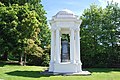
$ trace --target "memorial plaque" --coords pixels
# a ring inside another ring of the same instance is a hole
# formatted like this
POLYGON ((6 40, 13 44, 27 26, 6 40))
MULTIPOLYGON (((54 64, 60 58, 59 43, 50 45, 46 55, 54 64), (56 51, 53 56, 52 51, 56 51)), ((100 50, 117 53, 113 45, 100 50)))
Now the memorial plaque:
POLYGON ((62 49, 61 53, 62 51, 61 56, 61 62, 68 62, 69 60, 69 50, 68 52, 69 48, 68 50, 69 46, 68 41, 62 41, 62 49))

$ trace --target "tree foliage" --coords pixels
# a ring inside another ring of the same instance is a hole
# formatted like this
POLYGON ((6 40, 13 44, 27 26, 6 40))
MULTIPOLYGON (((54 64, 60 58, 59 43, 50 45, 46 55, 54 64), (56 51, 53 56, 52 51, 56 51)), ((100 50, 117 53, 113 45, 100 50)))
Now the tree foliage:
POLYGON ((90 8, 86 9, 81 17, 81 18, 83 21, 82 25, 81 26, 81 49, 83 64, 86 67, 111 67, 115 65, 115 64, 119 64, 120 58, 120 52, 118 48, 119 48, 119 45, 117 44, 119 41, 118 36, 117 38, 118 29, 120 26, 120 6, 119 8, 117 4, 110 3, 107 7, 103 9, 102 7, 98 7, 97 5, 91 5, 90 8))
POLYGON ((4 55, 4 53, 7 60, 7 55, 11 53, 14 54, 20 55, 20 62, 22 62, 23 57, 25 62, 26 62, 26 55, 33 55, 38 57, 42 57, 43 54, 49 54, 45 51, 47 47, 48 45, 49 47, 50 39, 50 31, 47 25, 46 17, 45 16, 45 12, 43 8, 42 4, 40 4, 40 0, 1 0, 0 5, 0 46, 0 52, 3 56, 4 55), (43 42, 44 40, 44 44, 43 42))

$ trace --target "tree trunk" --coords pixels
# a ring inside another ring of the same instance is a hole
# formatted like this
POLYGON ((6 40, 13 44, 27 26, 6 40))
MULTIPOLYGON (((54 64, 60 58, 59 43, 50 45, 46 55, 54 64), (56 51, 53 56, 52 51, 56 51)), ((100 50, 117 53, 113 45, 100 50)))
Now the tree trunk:
POLYGON ((6 61, 8 60, 8 54, 9 53, 5 52, 2 57, 3 60, 6 61))
POLYGON ((19 61, 20 65, 23 65, 23 54, 21 53, 19 57, 19 61))
POLYGON ((25 53, 24 55, 24 67, 26 64, 26 59, 27 55, 25 53))

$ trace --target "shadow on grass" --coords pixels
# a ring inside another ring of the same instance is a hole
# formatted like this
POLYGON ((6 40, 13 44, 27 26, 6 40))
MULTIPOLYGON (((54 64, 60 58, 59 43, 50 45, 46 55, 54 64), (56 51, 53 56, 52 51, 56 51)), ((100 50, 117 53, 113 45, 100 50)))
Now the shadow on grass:
POLYGON ((5 67, 3 66, 7 64, 6 63, 1 61, 0 62, 0 67, 5 67))
POLYGON ((119 72, 120 72, 120 68, 90 68, 86 69, 83 69, 89 71, 92 73, 95 72, 99 72, 108 73, 112 71, 119 72))
POLYGON ((51 75, 46 75, 40 74, 40 71, 12 71, 14 72, 9 72, 4 74, 15 76, 27 77, 36 78, 45 77, 49 77, 51 75))

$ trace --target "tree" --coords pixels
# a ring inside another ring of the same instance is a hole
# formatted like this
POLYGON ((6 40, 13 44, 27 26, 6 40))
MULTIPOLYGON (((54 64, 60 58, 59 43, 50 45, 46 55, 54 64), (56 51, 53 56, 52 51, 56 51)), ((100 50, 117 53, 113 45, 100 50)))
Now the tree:
POLYGON ((40 54, 41 52, 41 55, 43 51, 42 50, 40 47, 41 41, 40 43, 39 36, 40 35, 38 35, 40 31, 41 24, 37 19, 38 15, 35 11, 31 11, 30 12, 29 7, 26 3, 25 6, 22 6, 19 11, 17 15, 18 15, 19 22, 19 26, 17 28, 18 32, 22 34, 19 36, 18 45, 19 43, 18 49, 21 48, 21 54, 22 52, 21 57, 20 61, 21 60, 22 62, 22 57, 24 53, 24 62, 26 62, 26 55, 29 54, 33 55, 34 54, 40 54))
POLYGON ((101 8, 103 7, 99 7, 96 5, 91 5, 89 9, 86 9, 81 17, 81 18, 83 21, 82 25, 81 26, 81 46, 82 60, 84 61, 83 65, 89 67, 89 66, 94 67, 103 67, 112 66, 112 63, 116 61, 116 57, 118 61, 119 61, 117 56, 119 55, 119 51, 114 48, 118 48, 116 43, 118 42, 118 38, 116 37, 117 29, 119 26, 119 8, 116 4, 111 3, 104 9, 101 8), (115 57, 112 56, 114 55, 115 57))
POLYGON ((107 14, 102 16, 105 18, 103 21, 105 24, 103 26, 103 31, 104 35, 102 37, 102 42, 103 44, 107 42, 107 46, 108 45, 106 49, 107 52, 105 52, 109 54, 108 59, 107 63, 108 61, 109 64, 107 65, 111 66, 112 64, 112 66, 116 65, 120 63, 120 57, 119 59, 120 55, 119 57, 120 53, 119 46, 117 43, 119 42, 118 34, 119 36, 118 32, 119 33, 118 29, 120 26, 120 6, 119 8, 118 3, 114 3, 112 2, 107 5, 109 6, 106 6, 105 10, 105 14, 107 14))
POLYGON ((95 57, 95 55, 99 54, 102 50, 102 46, 98 45, 100 44, 99 38, 101 34, 101 21, 103 12, 102 7, 98 7, 97 5, 92 5, 91 4, 90 9, 86 9, 84 12, 82 17, 80 18, 84 21, 83 22, 81 26, 81 33, 80 31, 81 35, 80 33, 81 37, 81 48, 82 58, 85 63, 84 63, 85 67, 87 65, 88 66, 92 66, 92 64, 96 63, 92 61, 96 61, 94 57, 95 57), (87 62, 89 60, 91 62, 87 62), (86 65, 86 62, 88 63, 86 65))
POLYGON ((49 48, 50 38, 50 31, 47 25, 46 17, 44 16, 45 12, 43 8, 42 4, 40 4, 40 0, 11 0, 5 1, 7 0, 1 0, 0 7, 1 8, 0 15, 1 22, 0 23, 1 26, 0 27, 1 29, 0 34, 0 39, 1 51, 3 53, 7 52, 8 55, 8 53, 12 53, 16 54, 16 53, 20 55, 20 60, 19 60, 22 65, 23 63, 23 59, 24 57, 24 62, 26 62, 26 55, 35 55, 39 57, 42 57, 43 53, 46 54, 48 54, 45 52, 49 51, 48 46, 49 48))
POLYGON ((17 25, 18 17, 15 15, 17 14, 12 7, 6 7, 4 4, 0 3, 0 53, 2 54, 3 52, 3 59, 6 60, 7 60, 8 53, 11 53, 14 48, 15 44, 13 43, 16 43, 16 39, 19 38, 17 36, 18 34, 16 28, 18 24, 17 25))
POLYGON ((7 6, 9 6, 13 4, 17 4, 20 5, 20 6, 25 4, 26 2, 28 4, 28 8, 30 11, 34 11, 38 14, 37 19, 40 23, 41 21, 41 26, 40 24, 41 28, 40 29, 41 31, 39 35, 40 37, 41 45, 39 45, 43 48, 47 47, 48 45, 49 47, 50 41, 50 32, 49 28, 47 24, 46 16, 45 15, 46 13, 41 3, 40 4, 41 0, 1 0, 1 2, 5 4, 7 6))

